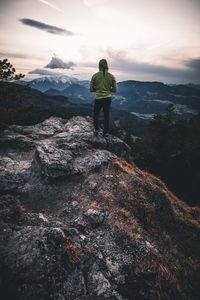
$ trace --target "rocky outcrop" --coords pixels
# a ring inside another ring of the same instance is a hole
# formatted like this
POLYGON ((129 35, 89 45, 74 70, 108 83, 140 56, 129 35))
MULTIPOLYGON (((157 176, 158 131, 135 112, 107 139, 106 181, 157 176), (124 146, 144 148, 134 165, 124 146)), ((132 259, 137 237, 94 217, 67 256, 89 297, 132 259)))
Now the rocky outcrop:
POLYGON ((130 147, 118 138, 110 135, 106 139, 100 136, 97 137, 93 135, 93 129, 92 120, 89 116, 88 119, 81 117, 74 117, 67 122, 61 119, 55 118, 51 118, 41 123, 34 126, 12 126, 0 137, 0 141, 2 149, 2 154, 4 149, 6 154, 2 157, 0 166, 1 186, 1 191, 6 191, 11 189, 23 187, 26 180, 32 176, 37 168, 45 181, 55 180, 61 178, 78 174, 98 168, 103 164, 105 164, 113 158, 122 157, 126 157, 130 159, 130 147), (10 152, 6 153, 9 148, 10 152))
POLYGON ((11 126, 0 135, 0 208, 0 286, 3 299, 37 300, 50 299, 58 300, 131 299, 198 299, 197 269, 200 251, 197 237, 199 233, 199 213, 196 208, 191 209, 173 195, 161 180, 141 170, 134 165, 129 146, 115 136, 109 135, 105 138, 93 136, 93 126, 91 117, 74 117, 69 120, 51 118, 34 126, 11 126))

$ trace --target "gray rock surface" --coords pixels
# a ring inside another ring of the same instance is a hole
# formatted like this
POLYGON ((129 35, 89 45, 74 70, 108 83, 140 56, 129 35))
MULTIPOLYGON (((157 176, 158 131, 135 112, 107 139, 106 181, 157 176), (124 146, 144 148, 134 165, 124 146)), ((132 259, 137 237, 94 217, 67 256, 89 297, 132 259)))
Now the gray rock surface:
MULTIPOLYGON (((93 135, 93 122, 91 118, 74 117, 67 121, 57 118, 51 118, 34 126, 11 126, 1 134, 0 139, 1 146, 0 151, 0 198, 1 208, 9 215, 1 220, 1 244, 0 248, 2 268, 7 275, 7 280, 11 280, 13 288, 9 297, 18 297, 22 300, 33 299, 105 299, 122 299, 111 285, 106 272, 102 272, 98 262, 99 259, 96 250, 88 247, 91 243, 88 237, 88 229, 91 225, 100 226, 109 214, 93 209, 87 209, 80 205, 80 200, 73 195, 81 183, 77 175, 87 180, 87 174, 98 171, 102 166, 106 166, 112 159, 117 159, 118 155, 130 157, 130 148, 118 138, 110 135, 106 139, 101 136, 97 137, 93 135), (20 209, 22 205, 29 210, 20 209)), ((98 183, 92 181, 87 185, 91 193, 97 188, 98 183)), ((3 279, 2 285, 7 285, 3 279)))
MULTIPOLYGON (((157 286, 156 278, 166 269, 168 273, 179 269, 174 264, 174 260, 179 261, 180 266, 184 265, 180 257, 184 257, 173 253, 174 246, 170 241, 170 232, 166 233, 162 223, 176 224, 177 211, 180 207, 180 215, 189 220, 191 216, 188 209, 184 208, 162 182, 151 175, 141 171, 133 163, 129 146, 118 138, 110 135, 106 138, 93 136, 93 120, 89 117, 85 118, 77 116, 67 120, 52 118, 34 126, 12 126, 0 134, 0 278, 0 294, 3 300, 52 300, 93 300, 158 299, 156 291, 152 291, 152 286, 157 286), (172 253, 165 263, 165 237, 169 238, 167 253, 172 253), (163 264, 163 268, 158 267, 163 264)), ((183 299, 191 299, 189 292, 183 299)), ((173 291, 170 297, 177 293, 173 291)), ((174 234, 172 239, 174 244, 174 234)))
POLYGON ((99 225, 102 224, 105 219, 108 215, 110 213, 106 212, 101 212, 93 209, 89 209, 88 211, 84 213, 84 215, 91 223, 95 225, 99 225))

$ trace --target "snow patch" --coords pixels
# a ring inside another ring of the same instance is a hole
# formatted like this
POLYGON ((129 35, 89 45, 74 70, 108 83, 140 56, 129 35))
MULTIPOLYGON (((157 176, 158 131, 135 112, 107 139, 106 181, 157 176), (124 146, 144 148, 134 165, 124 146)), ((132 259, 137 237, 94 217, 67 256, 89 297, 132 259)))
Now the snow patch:
POLYGON ((78 82, 78 79, 74 77, 72 77, 65 75, 57 75, 53 76, 46 76, 37 78, 33 80, 33 84, 40 83, 41 83, 45 81, 60 83, 59 82, 65 83, 69 82, 67 83, 73 83, 78 82))
POLYGON ((131 114, 135 115, 140 118, 145 119, 152 119, 153 118, 155 114, 142 114, 135 112, 131 112, 131 114))
POLYGON ((173 107, 175 107, 174 111, 175 113, 180 115, 183 114, 189 113, 190 114, 195 114, 198 112, 194 109, 189 108, 187 105, 179 104, 177 104, 173 107))
POLYGON ((120 127, 120 120, 115 120, 114 123, 116 127, 120 127))
POLYGON ((164 104, 173 104, 173 102, 167 100, 153 99, 154 100, 150 100, 152 101, 164 104))
POLYGON ((120 100, 123 101, 127 102, 127 100, 124 96, 116 95, 112 95, 113 101, 117 101, 115 100, 120 101, 120 100))

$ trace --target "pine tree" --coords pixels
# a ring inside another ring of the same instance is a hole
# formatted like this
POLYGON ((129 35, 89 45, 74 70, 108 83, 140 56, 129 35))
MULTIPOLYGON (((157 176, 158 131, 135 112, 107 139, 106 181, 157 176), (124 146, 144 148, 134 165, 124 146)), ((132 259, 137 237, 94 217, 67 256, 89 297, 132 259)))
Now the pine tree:
POLYGON ((21 91, 21 87, 20 86, 16 84, 10 83, 10 81, 19 80, 25 76, 25 75, 21 73, 19 74, 15 74, 16 70, 13 66, 8 60, 6 57, 5 59, 1 60, 0 61, 0 129, 3 125, 3 129, 6 126, 14 123, 14 116, 17 111, 18 111, 19 107, 19 103, 22 101, 20 91, 21 91))
POLYGON ((25 75, 21 73, 19 74, 15 74, 16 71, 12 64, 10 62, 9 63, 7 58, 0 60, 0 81, 7 81, 18 80, 24 77, 25 75))

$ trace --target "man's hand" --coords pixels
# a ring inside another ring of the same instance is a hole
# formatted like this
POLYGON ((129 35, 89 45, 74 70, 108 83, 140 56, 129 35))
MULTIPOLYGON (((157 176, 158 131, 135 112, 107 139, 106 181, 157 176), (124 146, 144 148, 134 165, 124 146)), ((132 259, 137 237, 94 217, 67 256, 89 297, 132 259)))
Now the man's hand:
POLYGON ((92 78, 90 82, 90 89, 89 87, 90 92, 96 92, 96 88, 94 76, 92 76, 92 78))
POLYGON ((113 75, 113 78, 112 83, 110 91, 113 92, 117 92, 117 88, 118 90, 116 80, 114 77, 113 75))

